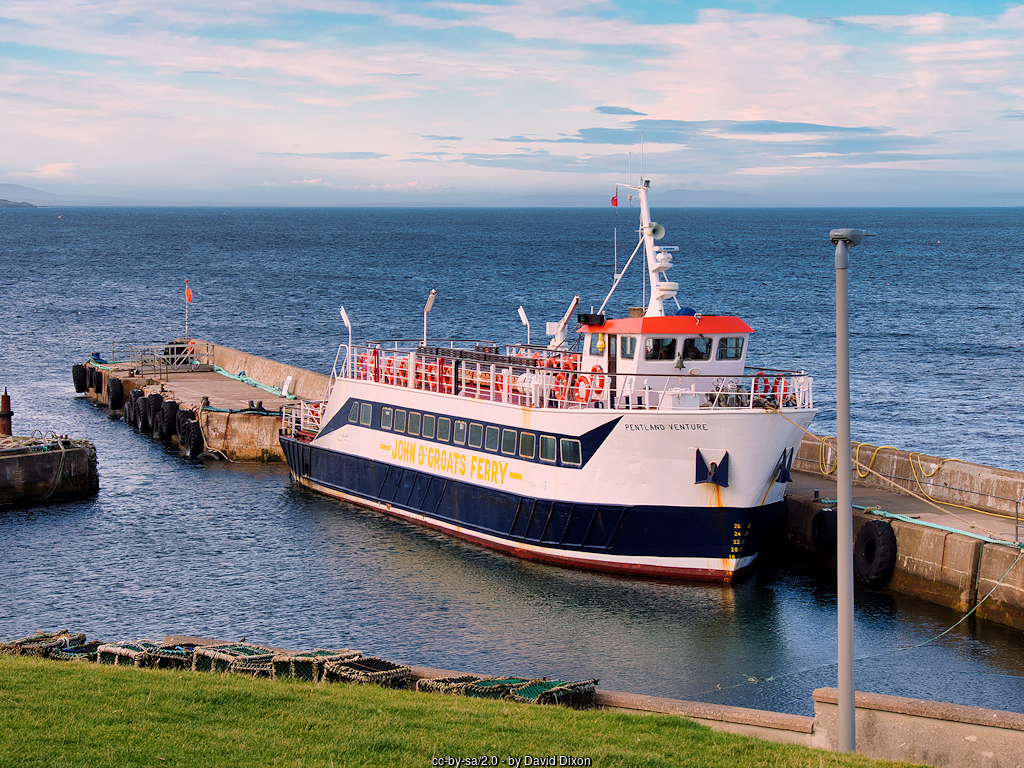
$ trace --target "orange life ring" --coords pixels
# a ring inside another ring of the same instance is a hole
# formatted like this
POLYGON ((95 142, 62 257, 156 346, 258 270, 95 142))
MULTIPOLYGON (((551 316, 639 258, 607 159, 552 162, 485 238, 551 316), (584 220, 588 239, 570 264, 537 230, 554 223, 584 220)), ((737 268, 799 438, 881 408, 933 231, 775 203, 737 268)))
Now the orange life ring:
POLYGON ((782 404, 785 398, 787 390, 787 383, 785 377, 780 376, 775 378, 772 390, 777 398, 780 405, 782 404))
POLYGON ((396 383, 400 386, 408 386, 408 361, 406 358, 402 358, 399 362, 397 368, 397 379, 396 383))
POLYGON ((759 372, 754 378, 752 388, 752 394, 757 395, 762 394, 767 395, 770 391, 770 384, 767 375, 763 372, 759 372), (759 381, 763 383, 763 387, 759 387, 759 381))
POLYGON ((605 385, 605 380, 603 368, 598 364, 592 365, 591 373, 594 374, 593 379, 593 384, 592 397, 596 399, 600 398, 603 393, 605 385))
POLYGON ((441 377, 441 388, 444 393, 451 394, 454 390, 454 364, 445 364, 442 366, 441 377))
POLYGON ((576 371, 576 361, 571 355, 567 355, 562 358, 561 365, 562 369, 568 371, 576 371))
POLYGON ((373 349, 371 353, 372 377, 374 382, 379 382, 381 379, 380 349, 373 349))
POLYGON ((590 401, 591 395, 591 384, 589 379, 586 375, 582 375, 577 378, 576 385, 574 389, 574 399, 579 403, 586 403, 590 401))
POLYGON ((395 365, 393 356, 388 356, 386 359, 384 371, 384 379, 386 384, 395 384, 395 365))
POLYGON ((364 351, 358 356, 357 368, 358 378, 363 379, 368 378, 369 365, 368 363, 369 359, 368 354, 364 351))
POLYGON ((569 378, 564 372, 559 372, 555 378, 554 390, 556 399, 561 402, 567 399, 570 387, 569 378))
POLYGON ((431 362, 427 367, 427 379, 430 391, 438 391, 438 367, 436 362, 431 362))
POLYGON ((422 359, 417 359, 415 363, 415 372, 414 376, 415 382, 415 388, 420 389, 424 389, 426 384, 425 377, 425 365, 422 359))
POLYGON ((500 372, 496 372, 494 379, 494 390, 496 394, 502 394, 504 390, 504 375, 500 372))

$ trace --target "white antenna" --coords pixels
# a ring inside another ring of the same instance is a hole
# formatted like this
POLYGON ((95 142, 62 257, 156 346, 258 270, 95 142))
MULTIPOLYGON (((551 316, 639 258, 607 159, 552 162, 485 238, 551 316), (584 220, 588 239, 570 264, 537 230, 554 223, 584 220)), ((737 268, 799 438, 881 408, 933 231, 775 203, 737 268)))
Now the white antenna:
POLYGON ((643 184, 643 168, 644 142, 644 138, 642 130, 641 133, 641 146, 640 169, 640 183, 643 184))
POLYGON ((346 362, 346 376, 351 376, 352 343, 352 327, 348 316, 344 306, 341 306, 340 311, 340 315, 344 324, 348 330, 348 352, 346 362))

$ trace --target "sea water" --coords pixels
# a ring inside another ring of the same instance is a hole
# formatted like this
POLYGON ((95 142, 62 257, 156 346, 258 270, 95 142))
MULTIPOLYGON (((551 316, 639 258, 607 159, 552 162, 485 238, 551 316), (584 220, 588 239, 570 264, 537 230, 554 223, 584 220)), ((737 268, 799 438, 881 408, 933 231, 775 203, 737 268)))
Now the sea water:
MULTIPOLYGON (((184 633, 292 647, 347 646, 392 659, 448 669, 580 679, 599 677, 604 688, 800 713, 812 711, 811 690, 836 683, 835 590, 830 580, 795 568, 766 567, 734 586, 666 582, 584 573, 521 561, 298 489, 282 467, 188 461, 113 420, 73 392, 69 367, 96 352, 180 336, 185 332, 184 279, 193 291, 189 334, 326 374, 346 333, 337 310, 345 305, 357 339, 419 338, 429 289, 439 293, 428 319, 429 336, 524 342, 527 334, 515 310, 525 307, 534 343, 578 294, 582 310, 598 309, 636 244, 637 211, 624 204, 618 209, 230 209, 74 208, 0 210, 0 384, 12 393, 15 432, 53 431, 93 440, 99 456, 101 494, 88 502, 0 510, 0 639, 66 626, 109 641, 184 633)), ((853 439, 1016 470, 1022 470, 1024 311, 1024 267, 1018 253, 1022 216, 1020 209, 655 209, 668 243, 680 246, 670 278, 680 283, 679 301, 701 313, 739 314, 754 328, 748 359, 755 367, 803 369, 814 376, 817 433, 834 434, 834 261, 828 230, 849 225, 878 233, 851 251, 850 282, 853 439)), ((859 590, 856 616, 857 689, 1024 712, 1024 634, 972 618, 938 638, 960 615, 904 596, 859 590)), ((645 287, 635 260, 606 310, 615 316, 643 303, 645 287)))

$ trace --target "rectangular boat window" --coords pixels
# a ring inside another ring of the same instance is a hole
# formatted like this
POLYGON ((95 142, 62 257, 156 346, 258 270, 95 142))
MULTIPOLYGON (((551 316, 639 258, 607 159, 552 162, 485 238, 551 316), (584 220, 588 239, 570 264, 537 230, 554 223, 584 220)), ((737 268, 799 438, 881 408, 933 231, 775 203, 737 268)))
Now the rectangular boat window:
POLYGON ((742 358, 744 337, 727 337, 720 339, 717 354, 717 360, 738 360, 742 358))
POLYGON ((496 452, 498 450, 499 436, 500 431, 498 427, 492 426, 487 426, 485 433, 485 450, 496 452))
POLYGON ((509 455, 515 455, 516 449, 516 434, 515 430, 510 429, 506 429, 502 431, 501 453, 509 455))
POLYGON ((550 436, 542 435, 540 439, 540 459, 543 461, 556 461, 556 438, 550 436))
POLYGON ((478 449, 482 446, 483 432, 483 426, 478 423, 471 423, 469 426, 469 447, 478 449))
POLYGON ((446 443, 449 440, 451 431, 451 420, 447 417, 439 417, 437 421, 437 439, 446 443))
POLYGON ((520 439, 520 450, 519 455, 524 458, 531 459, 535 458, 536 446, 536 435, 531 432, 522 432, 520 439))
POLYGON ((414 436, 419 435, 421 418, 421 414, 417 412, 409 412, 407 423, 407 434, 414 436))
POLYGON ((425 438, 432 439, 434 438, 435 424, 435 416, 427 414, 423 416, 422 425, 422 436, 425 438))
POLYGON ((393 409, 389 407, 382 407, 381 416, 381 428, 388 430, 392 428, 393 409))
POLYGON ((711 355, 712 339, 701 336, 696 338, 685 338, 683 342, 683 347, 681 359, 685 361, 702 361, 709 360, 711 355))
POLYGON ((372 421, 372 404, 368 403, 362 403, 360 409, 360 424, 364 426, 370 426, 372 421))
POLYGON ((645 359, 650 361, 653 360, 674 360, 676 353, 676 344, 677 340, 674 338, 655 338, 651 337, 646 339, 645 344, 645 359))
POLYGON ((631 360, 634 359, 637 342, 637 338, 634 336, 620 336, 620 358, 631 360))
POLYGON ((561 438, 560 443, 563 464, 577 466, 581 466, 581 444, 579 440, 575 439, 561 438))
POLYGON ((360 405, 359 402, 353 402, 349 415, 349 419, 348 419, 350 423, 357 423, 359 416, 360 405))
POLYGON ((394 431, 399 432, 404 432, 406 425, 406 418, 407 414, 405 410, 397 409, 394 415, 394 431))
POLYGON ((453 439, 456 444, 460 445, 464 445, 466 441, 467 426, 467 422, 460 420, 456 420, 454 424, 454 435, 453 439))
POLYGON ((594 333, 590 335, 590 349, 589 351, 591 356, 602 357, 604 356, 607 349, 607 343, 606 336, 602 333, 594 333))

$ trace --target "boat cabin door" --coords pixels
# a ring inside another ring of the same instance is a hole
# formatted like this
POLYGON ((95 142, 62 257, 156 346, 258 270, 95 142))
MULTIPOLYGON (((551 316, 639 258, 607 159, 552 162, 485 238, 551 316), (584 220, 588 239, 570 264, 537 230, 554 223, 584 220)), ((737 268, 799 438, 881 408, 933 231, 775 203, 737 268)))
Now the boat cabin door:
POLYGON ((617 335, 609 335, 607 338, 608 360, 609 404, 613 410, 616 406, 616 379, 617 357, 617 335))

